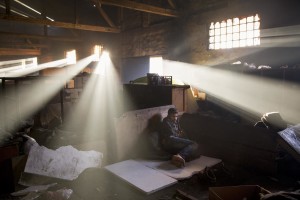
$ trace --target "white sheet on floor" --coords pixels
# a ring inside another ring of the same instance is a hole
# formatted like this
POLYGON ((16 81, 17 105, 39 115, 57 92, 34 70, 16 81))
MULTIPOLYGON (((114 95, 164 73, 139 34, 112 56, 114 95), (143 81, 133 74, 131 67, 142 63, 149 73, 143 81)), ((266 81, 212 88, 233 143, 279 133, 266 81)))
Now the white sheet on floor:
POLYGON ((171 163, 170 161, 152 160, 135 160, 139 163, 143 165, 156 170, 168 176, 178 180, 189 178, 193 175, 202 171, 207 167, 211 167, 218 164, 222 162, 222 160, 215 158, 203 156, 200 156, 200 158, 194 160, 186 163, 185 167, 181 168, 178 168, 172 164, 171 163))
POLYGON ((131 185, 135 187, 141 191, 147 194, 149 194, 164 188, 173 184, 177 183, 177 180, 170 177, 156 170, 150 168, 134 160, 127 160, 120 162, 106 166, 105 165, 105 169, 109 171, 122 179, 131 185))
POLYGON ((43 146, 35 145, 31 147, 24 171, 28 173, 37 174, 52 177, 68 180, 73 180, 77 178, 79 174, 87 168, 96 167, 101 167, 101 162, 103 155, 102 153, 94 151, 80 151, 71 146, 64 146, 59 148, 55 150, 49 149, 43 146))

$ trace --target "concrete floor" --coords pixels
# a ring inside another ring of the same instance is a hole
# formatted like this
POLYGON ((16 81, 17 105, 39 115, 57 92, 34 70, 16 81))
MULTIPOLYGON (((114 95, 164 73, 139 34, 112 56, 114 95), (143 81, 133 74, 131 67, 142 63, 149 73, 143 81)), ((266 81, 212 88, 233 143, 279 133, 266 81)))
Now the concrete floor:
MULTIPOLYGON (((177 197, 177 189, 197 199, 202 200, 208 199, 209 191, 210 187, 243 185, 258 185, 272 192, 285 191, 294 191, 300 188, 300 177, 292 174, 279 173, 272 176, 261 174, 252 171, 248 169, 244 169, 235 165, 224 163, 224 165, 219 165, 211 169, 208 174, 204 173, 195 175, 188 179, 180 181, 176 184, 148 195, 144 194, 107 171, 103 168, 94 168, 88 169, 81 173, 78 178, 72 181, 46 180, 42 184, 57 182, 58 184, 36 199, 56 199, 66 199, 68 198, 63 198, 54 192, 52 193, 48 191, 55 191, 63 189, 72 189, 73 193, 68 199, 73 200, 103 200, 163 200, 182 199, 177 197)), ((8 194, 0 196, 0 199, 21 199, 24 197, 13 197, 8 194)), ((25 200, 31 200, 29 197, 25 200)))
POLYGON ((103 169, 90 169, 81 174, 76 180, 70 183, 66 188, 72 188, 74 192, 72 199, 85 199, 89 200, 96 199, 131 200, 133 199, 158 200, 179 199, 181 198, 176 198, 176 191, 179 190, 198 199, 208 199, 209 191, 209 187, 243 185, 258 185, 272 192, 285 191, 294 191, 300 188, 299 177, 293 177, 286 175, 267 176, 253 172, 231 165, 224 164, 225 168, 221 166, 211 169, 210 175, 212 171, 216 179, 209 178, 205 173, 196 175, 186 180, 180 181, 176 184, 169 187, 148 195, 144 194, 103 169))

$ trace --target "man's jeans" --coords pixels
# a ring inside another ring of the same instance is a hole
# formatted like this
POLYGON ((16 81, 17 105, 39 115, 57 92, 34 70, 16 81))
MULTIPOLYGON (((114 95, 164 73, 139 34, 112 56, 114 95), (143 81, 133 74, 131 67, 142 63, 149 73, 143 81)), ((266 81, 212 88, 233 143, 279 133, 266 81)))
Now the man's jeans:
POLYGON ((169 152, 173 154, 178 154, 187 161, 189 161, 199 156, 198 148, 198 144, 195 142, 191 140, 174 136, 171 136, 164 142, 163 147, 164 149, 169 152))

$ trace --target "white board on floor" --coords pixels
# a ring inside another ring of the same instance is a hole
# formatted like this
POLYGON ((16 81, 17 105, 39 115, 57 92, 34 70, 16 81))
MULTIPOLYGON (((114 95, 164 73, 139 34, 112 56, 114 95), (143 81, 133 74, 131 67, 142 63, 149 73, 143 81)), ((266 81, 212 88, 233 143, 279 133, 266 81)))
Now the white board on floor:
POLYGON ((109 171, 122 179, 131 185, 135 187, 143 192, 147 194, 149 194, 164 188, 173 184, 177 183, 177 180, 166 175, 160 172, 150 168, 136 161, 132 160, 126 160, 121 162, 120 162, 106 166, 105 165, 105 169, 109 171))
POLYGON ((180 180, 188 178, 195 174, 203 171, 207 167, 211 167, 218 164, 222 162, 222 160, 220 159, 209 157, 204 156, 200 156, 199 158, 192 161, 186 163, 185 167, 181 168, 179 168, 173 165, 170 161, 152 160, 135 160, 138 162, 143 165, 156 170, 162 173, 175 179, 180 180))

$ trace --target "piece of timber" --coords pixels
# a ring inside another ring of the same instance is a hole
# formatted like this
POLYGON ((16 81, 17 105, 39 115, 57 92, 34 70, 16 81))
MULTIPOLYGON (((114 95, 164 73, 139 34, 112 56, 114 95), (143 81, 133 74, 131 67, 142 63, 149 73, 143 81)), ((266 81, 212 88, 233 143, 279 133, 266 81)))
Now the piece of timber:
POLYGON ((0 55, 7 55, 5 56, 10 55, 21 55, 26 56, 24 55, 36 56, 41 55, 41 51, 36 49, 21 49, 5 48, 0 48, 0 55))
POLYGON ((48 25, 56 27, 66 28, 73 29, 77 29, 90 31, 103 32, 118 33, 121 31, 117 28, 109 27, 96 26, 92 25, 76 24, 63 22, 59 22, 41 19, 32 18, 28 18, 19 16, 9 16, 4 14, 0 14, 0 19, 4 20, 15 21, 19 22, 35 24, 42 25, 48 25))

